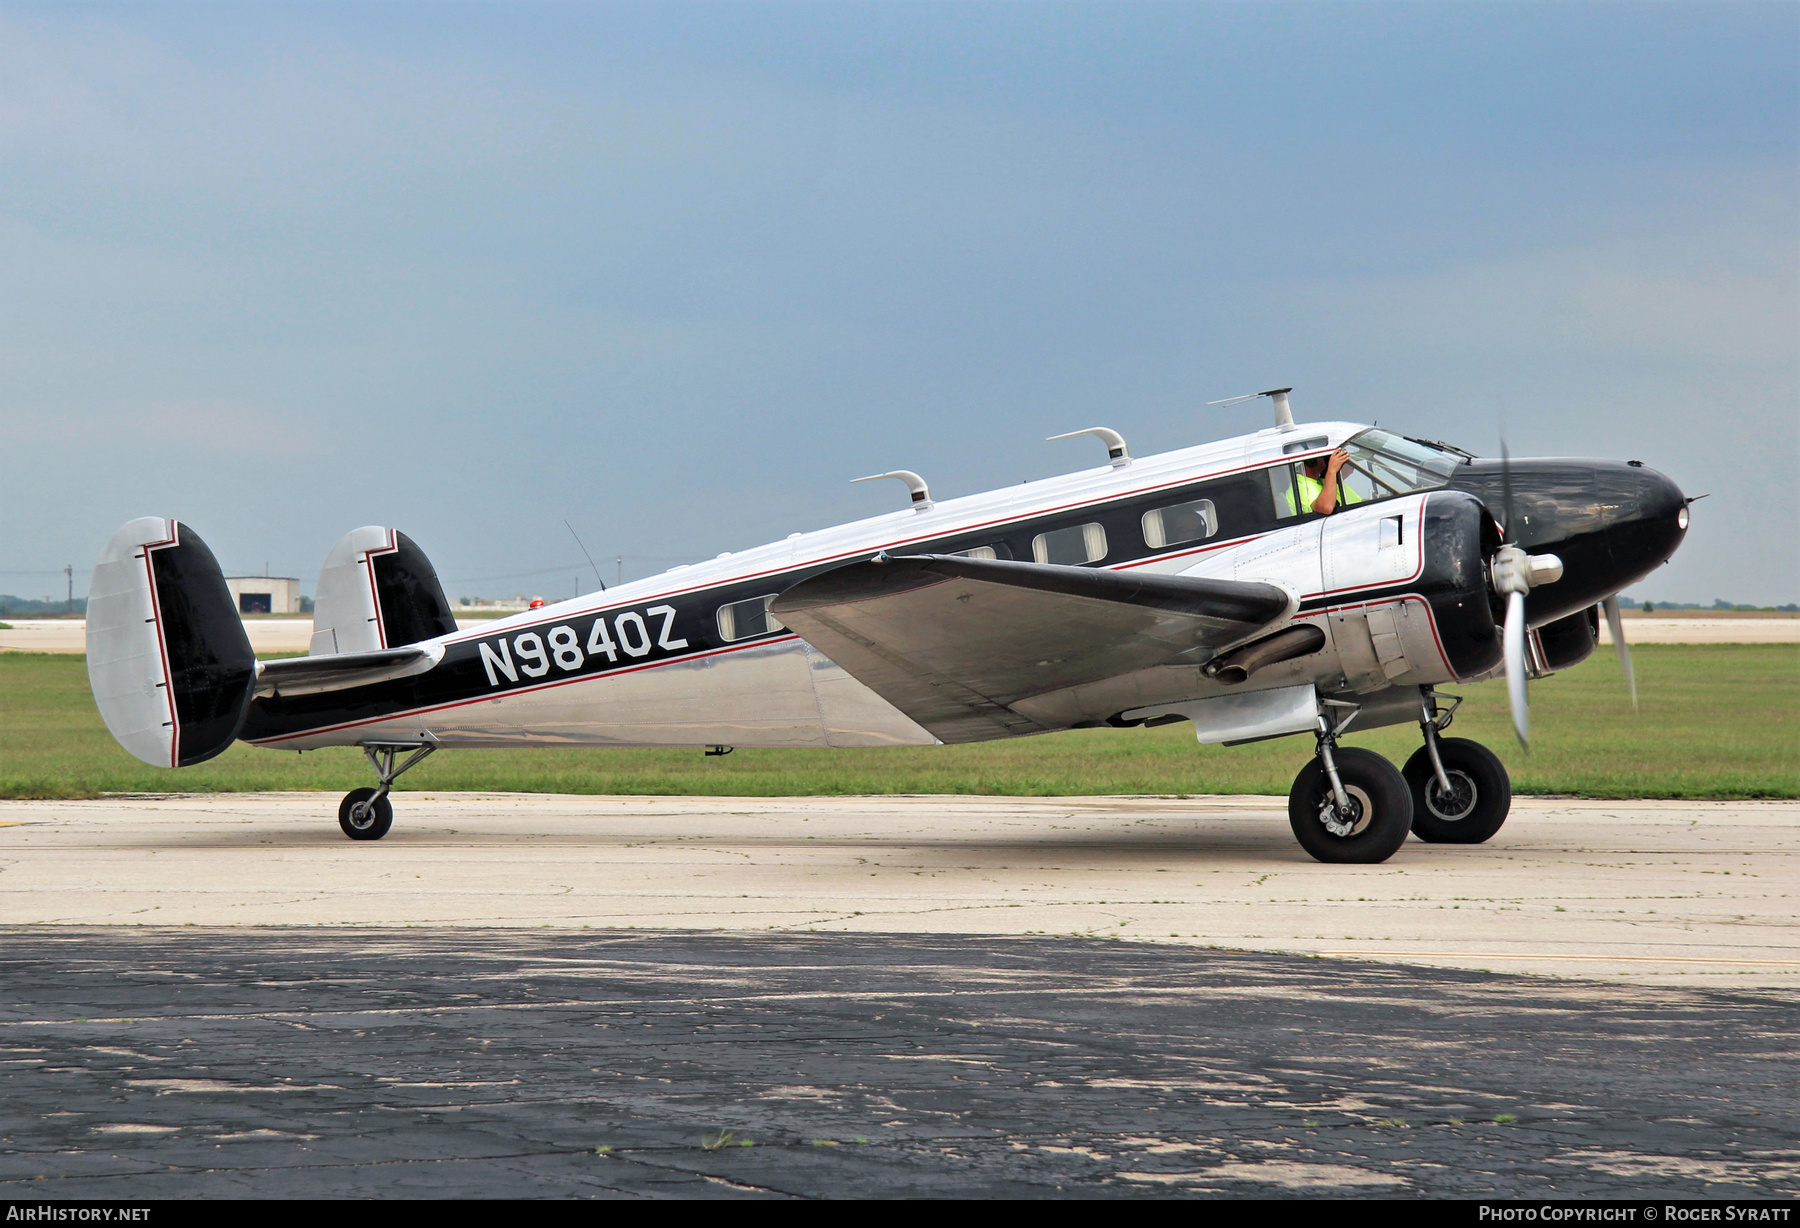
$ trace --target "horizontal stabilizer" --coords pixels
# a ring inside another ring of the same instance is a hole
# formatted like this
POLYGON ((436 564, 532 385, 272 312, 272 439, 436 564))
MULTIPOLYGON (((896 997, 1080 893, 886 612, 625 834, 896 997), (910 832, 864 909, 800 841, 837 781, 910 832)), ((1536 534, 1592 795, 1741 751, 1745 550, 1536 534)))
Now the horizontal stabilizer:
POLYGON ((255 693, 259 697, 296 696, 340 691, 426 673, 442 660, 445 648, 440 643, 356 653, 288 658, 258 662, 255 693))
POLYGON ((960 742, 1042 731, 1048 727, 1012 708, 1017 701, 1159 665, 1197 649, 1217 651, 1292 613, 1291 594, 1277 585, 938 555, 892 557, 840 567, 795 585, 775 600, 770 611, 839 665, 943 741, 960 742))

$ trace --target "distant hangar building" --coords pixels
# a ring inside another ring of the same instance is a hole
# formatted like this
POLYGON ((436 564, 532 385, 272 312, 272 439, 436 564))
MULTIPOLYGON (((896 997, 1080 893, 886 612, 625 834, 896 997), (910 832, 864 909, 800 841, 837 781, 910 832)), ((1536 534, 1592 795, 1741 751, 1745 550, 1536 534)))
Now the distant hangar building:
POLYGON ((225 582, 241 615, 260 614, 300 614, 300 581, 296 578, 260 576, 225 577, 225 582))

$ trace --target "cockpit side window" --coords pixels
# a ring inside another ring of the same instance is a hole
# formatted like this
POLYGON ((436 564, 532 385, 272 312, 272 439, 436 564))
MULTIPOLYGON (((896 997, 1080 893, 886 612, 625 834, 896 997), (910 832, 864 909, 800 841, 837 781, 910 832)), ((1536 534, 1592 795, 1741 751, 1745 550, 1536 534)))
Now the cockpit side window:
MULTIPOLYGON (((1312 503, 1319 491, 1319 485, 1304 473, 1303 464, 1296 462, 1271 468, 1268 472, 1276 519, 1283 520, 1312 513, 1312 503)), ((1363 490, 1355 492, 1359 498, 1364 497, 1363 490)))

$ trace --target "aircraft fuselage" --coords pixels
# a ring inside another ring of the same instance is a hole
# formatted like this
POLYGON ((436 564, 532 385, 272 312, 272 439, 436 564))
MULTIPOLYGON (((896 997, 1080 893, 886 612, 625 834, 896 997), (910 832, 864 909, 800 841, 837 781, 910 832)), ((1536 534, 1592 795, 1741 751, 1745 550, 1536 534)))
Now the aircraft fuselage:
MULTIPOLYGON (((1387 689, 1416 698, 1419 686, 1487 676, 1499 658, 1483 578, 1447 575, 1426 544, 1431 534, 1484 532, 1457 491, 1499 517, 1504 496, 1500 463, 1442 454, 1416 471, 1417 486, 1365 483, 1365 493, 1327 518, 1294 503, 1292 469, 1370 431, 1352 423, 1324 423, 1256 434, 902 511, 765 545, 441 637, 443 659, 427 673, 338 693, 256 698, 241 737, 264 747, 295 750, 372 742, 430 742, 441 745, 858 746, 925 744, 940 740, 769 615, 767 603, 802 580, 878 555, 956 555, 1166 574, 1266 580, 1292 593, 1291 621, 1313 621, 1329 634, 1325 654, 1271 667, 1238 688, 1251 691, 1312 679, 1322 689, 1375 697, 1387 689)), ((1649 572, 1673 553, 1685 529, 1685 499, 1671 481, 1650 469, 1607 461, 1521 460, 1510 467, 1516 543, 1564 559, 1564 577, 1530 593, 1527 606, 1533 627, 1570 619, 1649 572)), ((1081 688, 1042 699, 1026 732, 1113 721, 1124 711, 1228 690, 1202 675, 1197 661, 1144 669, 1103 689, 1081 688)), ((1365 726, 1388 720, 1375 702, 1365 726)))

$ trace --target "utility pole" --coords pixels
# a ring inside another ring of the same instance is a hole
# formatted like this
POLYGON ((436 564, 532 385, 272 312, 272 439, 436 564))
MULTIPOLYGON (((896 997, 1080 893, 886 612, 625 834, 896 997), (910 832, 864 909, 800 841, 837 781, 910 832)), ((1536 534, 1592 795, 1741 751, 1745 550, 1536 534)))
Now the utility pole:
POLYGON ((65 573, 67 580, 67 613, 73 614, 72 581, 72 564, 65 565, 65 573))

